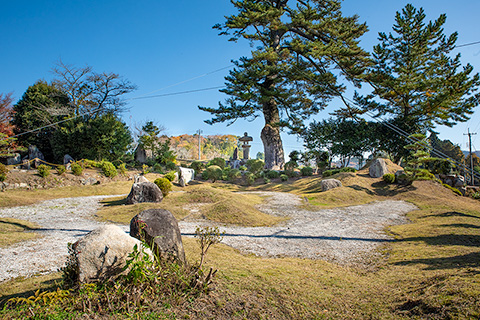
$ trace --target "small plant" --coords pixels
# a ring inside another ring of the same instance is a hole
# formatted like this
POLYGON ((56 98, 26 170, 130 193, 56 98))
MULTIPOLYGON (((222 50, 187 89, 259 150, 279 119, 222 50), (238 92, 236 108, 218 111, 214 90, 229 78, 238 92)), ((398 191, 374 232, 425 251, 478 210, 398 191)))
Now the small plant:
POLYGON ((119 173, 123 176, 126 176, 127 174, 126 164, 125 163, 121 163, 118 167, 118 169, 119 173))
POLYGON ((118 175, 118 173, 115 167, 112 163, 107 161, 103 161, 101 164, 101 169, 103 174, 107 177, 108 177, 112 178, 118 175))
POLYGON ((41 177, 45 178, 50 175, 50 167, 42 164, 37 167, 37 172, 41 177))
POLYGON ((206 254, 208 250, 211 246, 221 242, 225 233, 219 231, 218 227, 205 227, 203 228, 197 227, 195 232, 195 236, 200 246, 201 254, 201 258, 200 263, 198 268, 200 269, 204 262, 206 254))
POLYGON ((265 177, 269 179, 275 179, 279 177, 280 177, 280 173, 278 171, 274 170, 270 170, 266 172, 265 177))
POLYGON ((313 174, 313 168, 309 167, 310 166, 305 166, 300 169, 300 172, 302 176, 312 176, 313 174))
POLYGON ((239 170, 242 171, 247 171, 247 167, 242 165, 242 166, 239 167, 239 170))
POLYGON ((225 168, 226 163, 225 159, 218 157, 213 159, 208 162, 207 167, 214 165, 218 166, 222 169, 225 168))
POLYGON ((281 181, 284 182, 288 180, 288 176, 285 174, 281 174, 280 177, 281 181))
POLYGON ((223 171, 220 167, 215 165, 210 165, 212 166, 207 167, 207 169, 202 172, 202 179, 207 180, 212 180, 212 182, 214 182, 221 179, 223 175, 223 171))
POLYGON ((164 175, 164 178, 168 179, 170 182, 174 181, 176 176, 175 177, 175 173, 176 172, 172 171, 164 175))
POLYGON ((153 166, 153 171, 158 173, 163 174, 163 169, 161 165, 162 164, 156 163, 153 166))
POLYGON ((57 165, 56 171, 57 169, 57 174, 59 175, 63 175, 66 171, 66 167, 63 165, 59 165, 58 167, 57 165))
POLYGON ((149 173, 150 171, 149 166, 145 164, 143 164, 142 167, 142 174, 145 175, 149 173))
POLYGON ((264 182, 265 184, 269 184, 271 181, 269 178, 265 177, 264 178, 264 182))
POLYGON ((480 192, 475 192, 477 193, 474 193, 471 195, 473 199, 475 199, 480 200, 480 192))
POLYGON ((71 169, 72 173, 76 176, 78 176, 82 175, 83 171, 83 169, 81 165, 75 162, 71 164, 71 169))
POLYGON ((5 165, 0 163, 0 182, 2 182, 6 180, 7 174, 9 170, 8 169, 5 165))
POLYGON ((162 192, 163 196, 165 197, 171 192, 172 188, 172 183, 166 178, 159 178, 154 181, 154 182, 159 188, 162 192))
POLYGON ((174 170, 176 169, 176 165, 175 162, 171 161, 167 161, 165 164, 166 171, 167 170, 174 170))
POLYGON ((342 168, 338 171, 341 172, 354 172, 358 171, 354 168, 350 167, 346 167, 342 168))
POLYGON ((324 176, 322 177, 327 177, 331 176, 340 172, 340 169, 332 169, 330 170, 325 170, 322 175, 324 176))
POLYGON ((460 196, 463 196, 461 192, 456 188, 449 186, 451 185, 445 184, 441 184, 448 189, 449 189, 456 194, 460 196))
POLYGON ((384 174, 382 178, 383 178, 383 179, 386 183, 393 184, 395 181, 395 174, 389 173, 385 173, 387 174, 384 174))

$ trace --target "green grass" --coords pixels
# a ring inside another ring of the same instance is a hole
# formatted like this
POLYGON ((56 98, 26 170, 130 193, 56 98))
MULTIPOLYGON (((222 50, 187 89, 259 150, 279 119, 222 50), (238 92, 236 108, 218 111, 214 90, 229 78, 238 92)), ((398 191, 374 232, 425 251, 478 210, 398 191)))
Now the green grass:
POLYGON ((31 222, 10 218, 0 218, 0 247, 5 247, 21 241, 30 240, 38 237, 38 234, 28 231, 33 231, 39 226, 31 222))
MULTIPOLYGON (((208 184, 186 188, 187 192, 174 194, 171 205, 181 206, 199 203, 209 203, 202 208, 218 203, 222 204, 225 195, 233 199, 234 195, 229 190, 251 190, 268 189, 290 191, 308 198, 311 205, 326 207, 338 205, 349 205, 389 199, 410 201, 420 209, 406 214, 411 223, 389 227, 388 231, 396 240, 381 249, 384 254, 383 260, 375 262, 371 268, 363 269, 344 267, 324 261, 292 258, 262 258, 242 253, 223 244, 212 247, 206 258, 206 266, 219 270, 214 291, 207 296, 169 306, 155 304, 152 310, 163 317, 196 319, 200 318, 232 319, 480 319, 480 206, 477 200, 455 196, 451 191, 432 181, 418 181, 407 187, 387 184, 380 179, 369 179, 364 172, 337 176, 345 187, 323 193, 318 190, 319 178, 313 177, 289 181, 288 183, 246 188, 229 184, 215 183, 215 189, 207 188, 208 184)), ((0 284, 0 293, 2 297, 18 294, 29 295, 36 286, 23 280, 0 284), (8 293, 3 293, 8 286, 8 293)), ((188 261, 192 263, 199 260, 199 248, 194 238, 183 238, 188 261)), ((2 311, 0 317, 18 318, 21 311, 2 311)), ((53 310, 33 308, 38 317, 53 310)), ((144 311, 134 316, 145 319, 150 311, 144 311)), ((222 217, 221 210, 214 215, 220 219, 232 219, 232 217, 222 217)), ((118 315, 114 318, 129 318, 129 315, 118 315)), ((227 207, 232 207, 236 201, 232 201, 227 207)))

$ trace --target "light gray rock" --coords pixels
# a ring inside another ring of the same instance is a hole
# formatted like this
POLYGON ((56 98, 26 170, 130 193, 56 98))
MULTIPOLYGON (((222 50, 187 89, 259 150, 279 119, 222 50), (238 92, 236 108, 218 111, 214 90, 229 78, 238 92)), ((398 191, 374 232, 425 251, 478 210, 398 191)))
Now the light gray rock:
POLYGON ((135 175, 134 178, 134 183, 151 182, 143 175, 135 175))
POLYGON ((321 181, 321 185, 322 191, 327 191, 342 186, 342 184, 339 180, 335 179, 326 179, 321 181))
POLYGON ((180 185, 181 184, 183 183, 180 181, 183 177, 183 181, 185 185, 186 185, 193 180, 194 180, 195 174, 195 170, 190 168, 187 168, 179 167, 178 173, 180 185))
POLYGON ((374 178, 378 178, 383 177, 384 174, 388 173, 388 168, 384 159, 379 158, 374 160, 371 164, 369 168, 369 173, 370 177, 374 178))
POLYGON ((180 264, 185 264, 185 254, 178 224, 174 216, 168 210, 160 209, 148 209, 135 216, 130 223, 130 235, 138 239, 143 240, 152 247, 154 252, 159 258, 166 259, 172 259, 177 260, 180 264))
POLYGON ((14 153, 12 157, 7 158, 7 165, 16 165, 21 163, 22 161, 21 157, 19 153, 14 153))
POLYGON ((157 185, 151 182, 142 182, 140 183, 134 183, 130 192, 126 200, 126 204, 133 204, 147 202, 161 202, 163 199, 163 195, 161 191, 157 185))
MULTIPOLYGON (((125 233, 120 227, 113 225, 106 225, 94 230, 73 244, 73 250, 78 267, 78 280, 82 283, 86 283, 106 280, 112 277, 114 278, 121 274, 125 265, 129 254, 132 252, 135 245, 141 250, 141 242, 125 233)), ((151 255, 151 251, 145 249, 147 253, 151 255)))
POLYGON ((146 150, 140 145, 139 144, 135 150, 135 160, 139 162, 141 164, 146 164, 148 160, 152 159, 153 158, 153 154, 151 150, 146 150))

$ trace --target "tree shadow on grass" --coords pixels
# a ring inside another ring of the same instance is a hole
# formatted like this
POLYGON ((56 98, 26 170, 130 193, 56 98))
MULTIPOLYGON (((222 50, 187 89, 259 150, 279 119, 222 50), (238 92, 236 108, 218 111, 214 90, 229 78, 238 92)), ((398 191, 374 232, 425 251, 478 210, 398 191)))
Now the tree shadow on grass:
POLYGON ((450 212, 445 212, 437 214, 433 214, 424 216, 423 218, 432 217, 464 217, 480 219, 480 216, 473 215, 455 211, 448 211, 450 212))
POLYGON ((450 227, 459 228, 476 229, 480 229, 480 227, 479 225, 467 224, 443 224, 445 225, 440 225, 440 227, 450 227))
MULTIPOLYGON (((5 305, 7 304, 8 300, 12 298, 16 298, 20 297, 27 298, 35 295, 35 292, 39 289, 35 288, 37 289, 27 290, 26 291, 8 295, 5 295, 0 298, 0 309, 4 309, 5 305)), ((39 291, 52 291, 56 290, 59 286, 59 282, 62 281, 60 277, 52 279, 43 281, 38 284, 43 288, 39 291)), ((15 281, 17 280, 13 280, 11 281, 15 281)))
POLYGON ((383 196, 388 196, 388 197, 397 195, 403 193, 416 190, 416 188, 412 185, 395 185, 389 184, 383 181, 379 181, 372 184, 373 190, 359 185, 351 185, 346 187, 356 190, 364 192, 370 195, 383 196))
POLYGON ((410 241, 417 242, 421 241, 429 245, 454 246, 480 247, 480 235, 466 235, 444 234, 446 235, 441 235, 429 237, 416 237, 406 238, 400 241, 410 241))
POLYGON ((102 206, 108 207, 124 205, 126 204, 126 198, 122 198, 124 199, 115 199, 111 200, 107 199, 102 200, 101 203, 104 205, 102 206))
POLYGON ((0 225, 2 224, 14 226, 19 227, 25 230, 37 230, 37 228, 32 228, 24 224, 23 223, 10 221, 6 219, 0 219, 0 225))
MULTIPOLYGON (((428 270, 438 270, 455 269, 476 268, 480 267, 480 252, 473 252, 468 254, 449 257, 432 258, 418 259, 414 259, 406 261, 402 261, 394 263, 395 265, 406 266, 406 265, 421 264, 428 265, 423 269, 428 270)), ((476 274, 480 274, 480 271, 476 270, 471 271, 476 274)))

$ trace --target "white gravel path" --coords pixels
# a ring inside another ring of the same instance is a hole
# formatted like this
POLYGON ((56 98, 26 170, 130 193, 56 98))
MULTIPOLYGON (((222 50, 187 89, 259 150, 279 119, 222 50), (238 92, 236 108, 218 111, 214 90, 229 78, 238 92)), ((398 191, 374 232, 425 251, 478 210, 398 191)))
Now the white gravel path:
MULTIPOLYGON (((250 227, 220 226, 220 230, 226 232, 223 242, 241 251, 263 256, 287 256, 328 260, 343 264, 350 264, 357 261, 367 253, 372 253, 381 244, 392 240, 383 231, 385 226, 406 223, 405 213, 416 209, 415 205, 402 201, 382 201, 359 206, 313 211, 301 209, 301 198, 292 194, 273 192, 259 192, 269 198, 259 209, 269 214, 289 216, 290 220, 276 227, 250 227)), ((41 234, 41 238, 15 244, 7 248, 0 248, 0 282, 20 276, 28 277, 33 275, 54 272, 64 265, 67 254, 67 243, 74 242, 90 231, 104 224, 93 219, 95 213, 100 206, 99 201, 108 196, 94 196, 90 197, 66 198, 45 201, 35 205, 0 209, 0 217, 9 217, 36 222, 41 228, 35 231, 41 234)), ((179 225, 184 236, 192 236, 197 226, 212 224, 205 220, 181 221, 179 225)), ((128 232, 129 226, 122 226, 128 232)))

